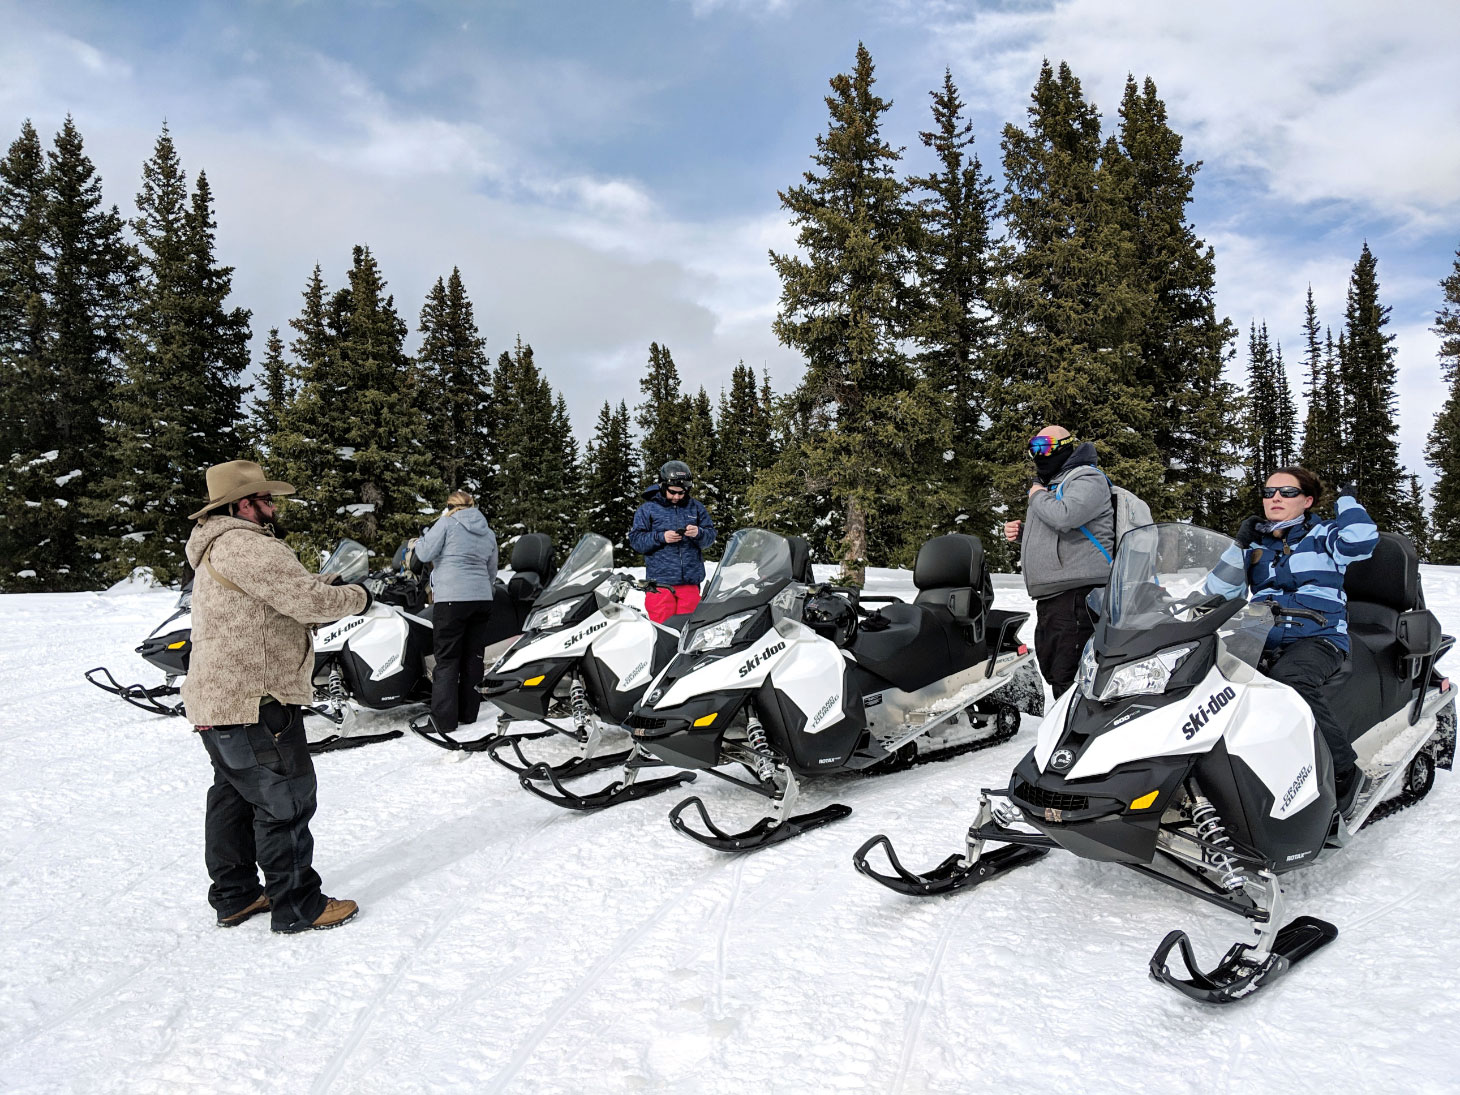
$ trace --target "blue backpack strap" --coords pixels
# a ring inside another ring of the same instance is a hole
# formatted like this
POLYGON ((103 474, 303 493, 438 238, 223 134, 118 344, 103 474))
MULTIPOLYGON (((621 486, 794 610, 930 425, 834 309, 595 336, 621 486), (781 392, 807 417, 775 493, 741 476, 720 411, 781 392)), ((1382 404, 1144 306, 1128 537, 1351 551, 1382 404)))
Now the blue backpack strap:
MULTIPOLYGON (((1113 557, 1084 524, 1077 528, 1097 549, 1108 563, 1113 563, 1113 557)), ((1063 480, 1056 485, 1055 495, 1057 499, 1062 499, 1063 480)), ((1093 468, 1106 479, 1108 487, 1111 481, 1100 468, 1093 468)), ((1112 515, 1114 524, 1114 504, 1112 495, 1112 515)))

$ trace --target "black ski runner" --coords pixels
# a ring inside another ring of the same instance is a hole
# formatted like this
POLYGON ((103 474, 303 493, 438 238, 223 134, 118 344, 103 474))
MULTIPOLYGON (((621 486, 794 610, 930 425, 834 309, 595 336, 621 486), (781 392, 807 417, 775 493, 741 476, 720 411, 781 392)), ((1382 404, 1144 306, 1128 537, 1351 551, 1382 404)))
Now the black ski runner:
POLYGON ((519 782, 524 789, 557 806, 581 812, 592 812, 661 793, 695 780, 695 772, 679 772, 674 775, 640 782, 636 777, 640 768, 661 766, 656 760, 631 757, 625 765, 625 780, 616 781, 604 788, 586 795, 578 795, 565 788, 551 767, 540 763, 519 777, 519 782), (557 793, 552 793, 541 787, 540 783, 549 783, 557 793))
POLYGON ((993 878, 1038 860, 1048 853, 1053 844, 1045 846, 1010 844, 981 855, 972 863, 965 853, 955 853, 924 874, 913 874, 903 866, 886 835, 880 834, 869 839, 854 853, 853 864, 858 872, 894 891, 909 896, 930 896, 952 893, 979 885, 993 878), (882 874, 871 867, 867 860, 868 854, 879 845, 884 846, 893 875, 882 874))
POLYGON ((1334 925, 1314 917, 1300 916, 1278 931, 1271 952, 1261 961, 1249 957, 1254 949, 1250 944, 1234 944, 1216 968, 1208 972, 1201 971, 1186 933, 1178 929, 1168 933, 1150 959, 1148 972, 1154 981, 1171 986, 1195 1001, 1211 1004, 1227 1004, 1250 996, 1279 978, 1299 962, 1336 938, 1338 931, 1334 925), (1166 966, 1172 949, 1179 949, 1181 959, 1189 974, 1188 978, 1180 978, 1166 966))
POLYGON ((699 796, 691 796, 675 806, 669 814, 669 822, 679 832, 710 848, 727 852, 753 851, 785 841, 808 831, 848 817, 852 812, 851 808, 841 804, 833 804, 818 810, 786 818, 778 823, 771 817, 764 817, 745 831, 735 834, 726 833, 713 823, 699 796), (690 806, 696 808, 709 834, 699 832, 690 827, 680 816, 690 806))

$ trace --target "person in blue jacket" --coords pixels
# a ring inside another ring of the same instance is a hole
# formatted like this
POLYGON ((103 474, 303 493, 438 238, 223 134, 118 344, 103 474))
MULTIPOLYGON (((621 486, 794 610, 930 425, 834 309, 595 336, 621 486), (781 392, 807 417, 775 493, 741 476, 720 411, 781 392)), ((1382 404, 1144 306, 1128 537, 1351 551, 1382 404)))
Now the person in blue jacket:
POLYGON ((1310 511, 1324 490, 1318 476, 1303 467, 1284 467, 1269 476, 1262 490, 1264 514, 1246 517, 1235 536, 1236 545, 1226 551, 1206 583, 1208 590, 1233 596, 1250 587, 1252 602, 1269 601, 1318 613, 1325 621, 1282 617, 1268 635, 1264 657, 1266 675, 1295 689, 1308 704, 1332 755, 1338 806, 1347 814, 1363 784, 1355 752, 1329 702, 1324 685, 1341 669, 1350 651, 1344 578, 1347 565, 1371 557, 1378 543, 1378 529, 1349 486, 1339 489, 1334 520, 1326 521, 1310 511))
POLYGON ((646 610, 653 621, 661 623, 673 615, 691 613, 700 600, 700 586, 705 576, 702 551, 715 542, 716 532, 712 518, 705 507, 689 493, 693 482, 690 468, 683 461, 671 460, 660 466, 658 481, 643 492, 646 501, 637 508, 629 535, 630 547, 645 556, 646 578, 661 588, 646 595, 646 610))
POLYGON ((497 538, 470 493, 459 490, 449 495, 443 515, 418 539, 413 550, 418 561, 434 563, 430 581, 434 600, 432 616, 435 663, 432 680, 431 720, 436 730, 448 732, 476 720, 482 700, 477 688, 484 676, 484 652, 498 566, 497 538))

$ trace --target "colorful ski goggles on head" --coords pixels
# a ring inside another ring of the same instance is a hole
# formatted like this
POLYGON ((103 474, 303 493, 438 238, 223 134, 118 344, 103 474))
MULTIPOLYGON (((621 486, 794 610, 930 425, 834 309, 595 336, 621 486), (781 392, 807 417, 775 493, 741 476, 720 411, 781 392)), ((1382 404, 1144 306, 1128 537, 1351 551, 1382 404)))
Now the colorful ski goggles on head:
POLYGON ((1029 440, 1028 449, 1031 456, 1036 457, 1046 456, 1076 443, 1072 436, 1054 439, 1044 435, 1036 435, 1029 440))

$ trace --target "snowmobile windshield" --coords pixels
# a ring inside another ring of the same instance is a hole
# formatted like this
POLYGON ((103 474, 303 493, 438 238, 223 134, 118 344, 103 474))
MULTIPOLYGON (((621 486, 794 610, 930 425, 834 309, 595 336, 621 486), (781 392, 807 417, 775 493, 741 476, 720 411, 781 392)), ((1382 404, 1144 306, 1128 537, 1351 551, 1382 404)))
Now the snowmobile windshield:
POLYGON ((582 595, 596 588, 613 570, 614 559, 612 543, 605 537, 594 532, 584 535, 573 548, 563 565, 535 603, 540 607, 582 595))
POLYGON ((792 578, 790 545, 785 538, 777 534, 758 529, 743 529, 733 536, 705 592, 702 603, 707 605, 768 599, 792 578))
POLYGON ((1122 632, 1139 632, 1174 624, 1195 623, 1215 608, 1245 595, 1245 586, 1229 592, 1213 592, 1209 577, 1216 573, 1225 553, 1236 550, 1235 542, 1227 535, 1193 525, 1172 523, 1138 527, 1122 537, 1112 567, 1106 608, 1106 626, 1122 632))
POLYGON ((362 581, 369 575, 368 551, 363 545, 351 539, 344 539, 321 565, 321 573, 339 574, 341 583, 348 583, 362 581))

